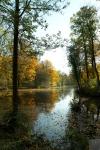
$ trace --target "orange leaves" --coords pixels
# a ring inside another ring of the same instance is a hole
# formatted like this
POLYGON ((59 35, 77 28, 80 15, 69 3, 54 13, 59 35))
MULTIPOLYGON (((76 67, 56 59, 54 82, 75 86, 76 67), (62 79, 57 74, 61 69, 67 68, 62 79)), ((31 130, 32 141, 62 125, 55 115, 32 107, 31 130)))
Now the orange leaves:
POLYGON ((52 69, 50 70, 51 82, 52 86, 56 86, 59 80, 59 76, 58 72, 54 69, 52 69))
MULTIPOLYGON (((48 61, 40 62, 39 61, 36 57, 32 56, 28 56, 28 55, 24 53, 20 55, 19 54, 18 63, 18 82, 19 86, 25 85, 22 83, 34 84, 32 85, 36 84, 36 87, 45 87, 56 86, 58 84, 59 78, 59 74, 55 69, 51 63, 51 62, 48 61)), ((1 81, 4 82, 4 81, 11 85, 12 83, 12 57, 8 56, 0 56, 0 75, 2 79, 1 81)))
POLYGON ((51 61, 50 63, 47 59, 46 61, 40 63, 37 69, 36 81, 37 85, 35 86, 45 87, 56 86, 59 80, 59 76, 57 71, 55 69, 51 63, 51 61))
POLYGON ((37 66, 38 66, 38 61, 35 57, 21 56, 19 58, 19 75, 20 81, 25 80, 29 80, 30 81, 35 79, 37 66))

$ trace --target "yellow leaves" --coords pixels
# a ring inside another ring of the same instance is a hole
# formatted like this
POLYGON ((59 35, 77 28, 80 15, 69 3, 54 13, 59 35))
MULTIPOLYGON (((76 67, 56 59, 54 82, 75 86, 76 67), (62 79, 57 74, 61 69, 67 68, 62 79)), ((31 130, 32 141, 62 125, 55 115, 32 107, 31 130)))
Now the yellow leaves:
POLYGON ((100 55, 100 51, 99 49, 96 53, 96 56, 99 57, 100 55))
MULTIPOLYGON (((28 55, 24 53, 23 55, 19 55, 18 62, 18 83, 21 84, 25 82, 25 81, 30 82, 30 81, 34 81, 34 84, 36 80, 38 85, 39 86, 43 84, 43 86, 46 85, 47 87, 50 86, 56 86, 59 80, 59 74, 52 65, 51 62, 47 61, 41 63, 36 57, 32 56, 28 56, 28 55)), ((2 79, 3 80, 7 80, 5 81, 9 80, 9 83, 12 84, 12 57, 10 56, 0 56, 0 75, 2 79)))
POLYGON ((0 56, 0 71, 3 76, 7 76, 5 75, 9 76, 9 72, 11 72, 11 61, 12 61, 11 57, 7 56, 0 56))
POLYGON ((39 65, 37 69, 38 78, 37 81, 38 79, 41 83, 40 84, 42 83, 47 86, 56 86, 59 80, 60 80, 58 72, 57 72, 51 63, 52 62, 50 62, 47 60, 45 61, 40 64, 39 65))
POLYGON ((57 84, 60 79, 59 76, 58 72, 56 70, 52 69, 51 71, 50 69, 51 80, 51 84, 54 86, 57 84))
POLYGON ((7 86, 9 82, 10 83, 11 83, 12 75, 12 64, 11 66, 12 62, 12 58, 9 56, 1 56, 0 54, 0 85, 3 86, 7 86))
POLYGON ((100 77, 100 64, 97 64, 97 67, 99 75, 100 77))
POLYGON ((21 56, 19 58, 19 76, 20 80, 25 80, 26 79, 30 81, 35 79, 37 66, 38 66, 38 61, 35 57, 21 56))

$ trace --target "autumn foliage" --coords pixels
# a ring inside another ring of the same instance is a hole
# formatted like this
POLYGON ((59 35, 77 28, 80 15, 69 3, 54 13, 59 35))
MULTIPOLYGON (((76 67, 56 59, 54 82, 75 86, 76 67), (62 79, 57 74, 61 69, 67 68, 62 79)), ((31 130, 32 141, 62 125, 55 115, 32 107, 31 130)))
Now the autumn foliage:
MULTIPOLYGON (((24 53, 19 56, 19 60, 18 77, 18 83, 19 87, 28 86, 26 85, 33 87, 46 87, 57 86, 58 83, 60 78, 59 79, 59 74, 56 70, 51 63, 52 62, 47 61, 47 60, 43 62, 40 62, 37 57, 33 56, 28 56, 28 55, 24 53), (25 84, 26 83, 28 84, 25 84)), ((6 87, 4 88, 12 87, 12 57, 8 56, 0 56, 0 73, 1 79, 0 81, 1 87, 6 87)))

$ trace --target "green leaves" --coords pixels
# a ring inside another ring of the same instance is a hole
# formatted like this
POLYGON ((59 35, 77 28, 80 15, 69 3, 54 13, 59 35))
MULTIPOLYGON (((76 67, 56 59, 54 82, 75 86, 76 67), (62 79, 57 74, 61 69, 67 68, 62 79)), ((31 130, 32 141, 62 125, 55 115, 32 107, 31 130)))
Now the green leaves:
POLYGON ((97 13, 96 9, 93 7, 84 6, 75 14, 71 18, 71 31, 72 29, 71 38, 71 45, 69 48, 69 61, 72 67, 73 73, 75 78, 81 82, 82 82, 83 79, 85 83, 86 82, 89 83, 89 79, 91 78, 91 74, 90 73, 89 68, 92 68, 92 70, 94 73, 94 74, 96 73, 97 78, 97 82, 99 82, 99 77, 98 72, 96 67, 95 54, 94 44, 97 37, 97 34, 96 36, 98 22, 97 13), (83 74, 84 72, 84 76, 83 74))

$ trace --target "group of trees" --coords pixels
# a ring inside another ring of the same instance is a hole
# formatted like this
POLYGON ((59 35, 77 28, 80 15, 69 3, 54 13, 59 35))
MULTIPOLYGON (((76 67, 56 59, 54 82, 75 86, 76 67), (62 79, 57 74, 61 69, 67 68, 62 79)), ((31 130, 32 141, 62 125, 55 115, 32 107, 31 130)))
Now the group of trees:
POLYGON ((4 0, 0 1, 0 31, 2 31, 0 34, 0 40, 1 38, 0 44, 3 45, 1 49, 5 54, 5 50, 13 59, 12 60, 12 75, 13 95, 13 102, 14 110, 16 110, 18 102, 18 66, 19 56, 18 58, 20 46, 20 41, 26 40, 33 48, 34 47, 36 54, 38 51, 37 46, 37 41, 34 35, 36 34, 34 34, 37 30, 38 26, 40 26, 46 28, 47 26, 46 20, 45 20, 43 16, 46 14, 49 14, 49 12, 58 12, 66 7, 67 4, 65 0, 24 0, 26 1, 20 0, 4 0), (5 48, 5 44, 7 45, 8 43, 12 43, 12 52, 10 53, 8 52, 8 48, 5 48), (5 40, 8 39, 10 40, 5 40))
POLYGON ((98 31, 99 20, 98 20, 96 8, 88 6, 83 6, 76 14, 75 13, 71 19, 71 32, 72 30, 71 36, 71 40, 69 48, 68 46, 69 52, 69 61, 72 67, 72 71, 77 82, 79 89, 85 86, 90 86, 91 83, 94 82, 94 86, 97 87, 99 87, 100 86, 99 71, 98 67, 99 65, 97 62, 98 59, 97 54, 99 50, 99 46, 98 31))
MULTIPOLYGON (((53 66, 49 61, 40 62, 38 58, 33 56, 26 56, 28 55, 24 53, 24 54, 19 55, 18 70, 18 88, 27 88, 31 87, 31 88, 48 87, 57 86, 60 80, 59 73, 53 66)), ((12 58, 9 56, 0 56, 0 71, 1 75, 0 82, 0 87, 3 88, 12 88, 12 58)))
POLYGON ((55 69, 52 65, 47 59, 46 61, 42 62, 41 63, 38 67, 37 69, 35 82, 35 86, 38 87, 46 87, 57 86, 59 82, 60 78, 59 77, 59 72, 55 70, 55 69))
MULTIPOLYGON (((47 60, 41 62, 36 56, 32 56, 28 55, 25 51, 21 50, 21 53, 19 53, 18 70, 18 88, 41 88, 50 87, 54 87, 58 86, 59 87, 63 87, 66 85, 72 84, 72 78, 71 76, 72 75, 68 76, 64 73, 62 73, 58 71, 53 67, 52 63, 47 60)), ((0 77, 1 75, 0 82, 0 88, 12 89, 12 57, 8 55, 0 55, 0 77)))

